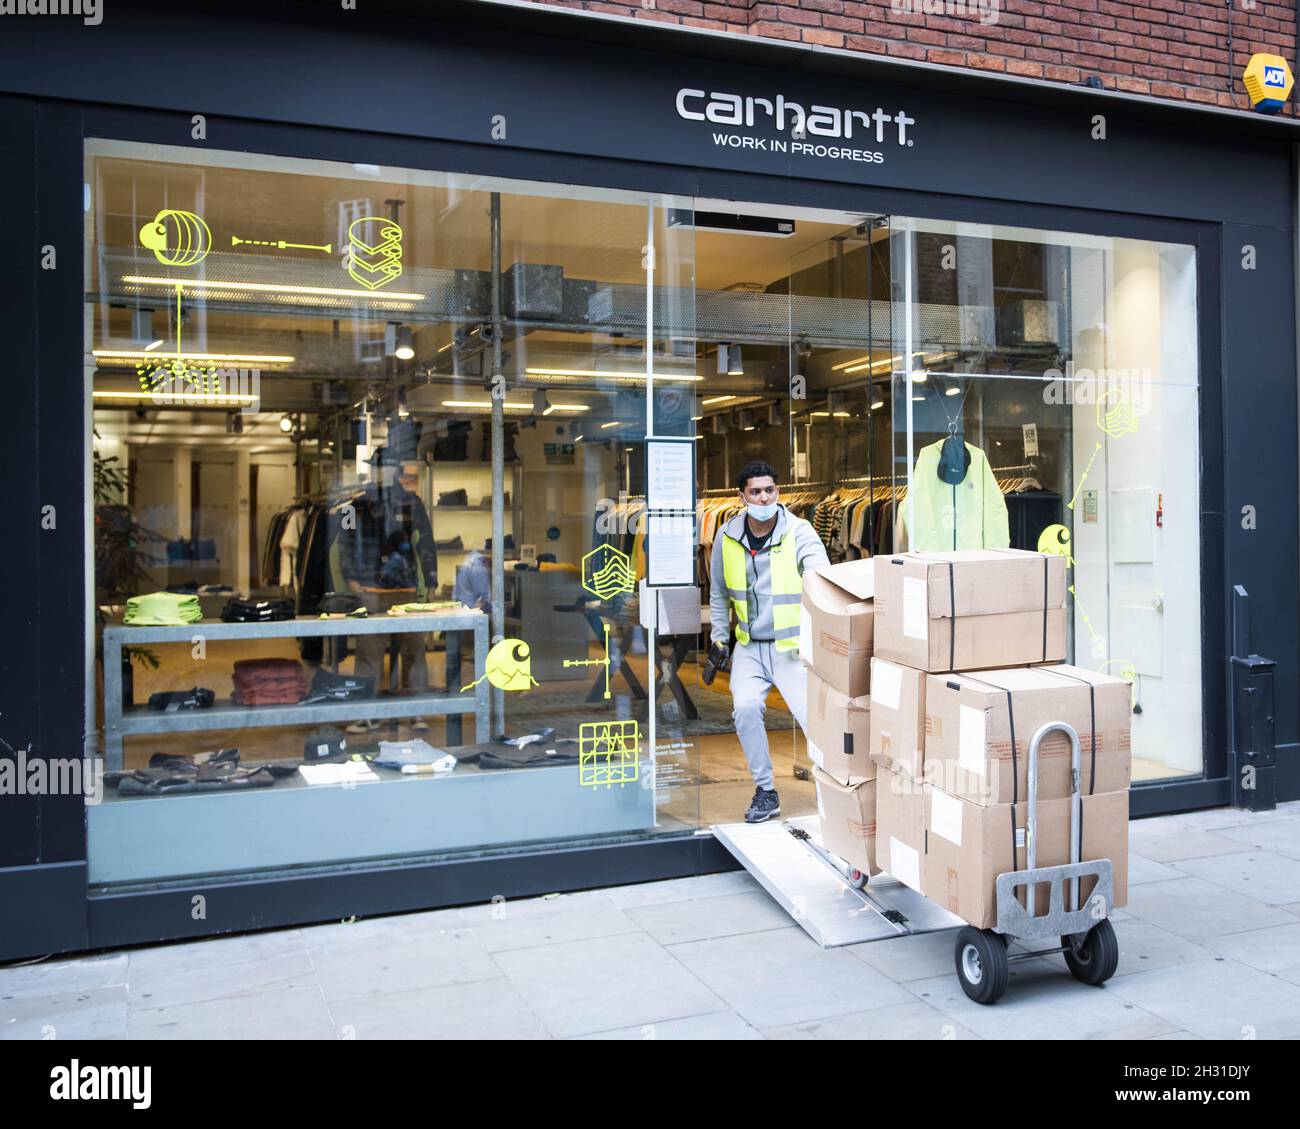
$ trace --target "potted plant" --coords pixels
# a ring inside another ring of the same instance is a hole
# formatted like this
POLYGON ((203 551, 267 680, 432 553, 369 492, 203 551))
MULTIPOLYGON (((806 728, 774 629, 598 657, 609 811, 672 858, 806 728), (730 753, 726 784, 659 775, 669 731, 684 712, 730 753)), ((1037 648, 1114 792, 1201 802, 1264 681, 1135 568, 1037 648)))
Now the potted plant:
MULTIPOLYGON (((117 465, 117 456, 103 457, 98 450, 93 450, 94 535, 96 603, 97 622, 102 631, 105 619, 102 607, 122 602, 153 584, 142 545, 150 541, 163 541, 161 536, 135 522, 130 506, 119 500, 128 497, 129 478, 127 472, 117 465)), ((139 647, 123 647, 122 652, 122 681, 123 707, 133 705, 133 660, 153 669, 158 669, 159 659, 153 651, 139 647)))

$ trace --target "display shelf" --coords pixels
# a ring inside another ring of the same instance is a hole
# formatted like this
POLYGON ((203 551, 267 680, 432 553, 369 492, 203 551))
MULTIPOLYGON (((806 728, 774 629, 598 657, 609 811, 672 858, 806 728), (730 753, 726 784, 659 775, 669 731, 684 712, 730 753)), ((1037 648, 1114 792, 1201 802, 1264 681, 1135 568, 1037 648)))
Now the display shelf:
MULTIPOLYGON (((421 716, 475 717, 477 741, 489 739, 489 694, 486 679, 477 685, 472 695, 444 691, 388 696, 353 701, 271 706, 241 706, 227 700, 208 709, 168 712, 149 711, 145 706, 122 707, 121 659, 123 646, 148 643, 191 644, 196 637, 207 641, 449 632, 449 643, 462 631, 474 634, 474 672, 485 669, 488 639, 488 618, 483 612, 457 607, 444 612, 415 615, 323 619, 311 617, 261 623, 234 623, 205 619, 190 624, 161 626, 129 626, 119 622, 107 625, 103 631, 105 755, 108 770, 120 770, 123 765, 123 740, 126 735, 201 731, 421 716)), ((448 660, 459 667, 458 644, 454 654, 449 647, 448 660)))
POLYGON ((149 710, 147 706, 135 706, 123 710, 117 721, 117 731, 123 735, 236 729, 248 727, 307 725, 422 716, 438 716, 475 713, 476 705, 473 695, 444 692, 385 696, 341 702, 302 703, 279 705, 244 706, 225 698, 208 708, 177 711, 170 713, 149 710))

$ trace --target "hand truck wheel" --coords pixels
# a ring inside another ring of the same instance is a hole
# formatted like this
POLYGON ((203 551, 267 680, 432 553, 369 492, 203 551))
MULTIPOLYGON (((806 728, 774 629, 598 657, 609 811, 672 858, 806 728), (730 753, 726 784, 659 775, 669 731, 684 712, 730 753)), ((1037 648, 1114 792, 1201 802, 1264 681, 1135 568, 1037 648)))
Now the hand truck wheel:
POLYGON ((850 867, 848 874, 849 883, 854 890, 861 890, 867 886, 869 879, 869 875, 865 872, 859 870, 855 867, 850 867))
POLYGON ((1103 918, 1087 934, 1062 937, 1062 943, 1065 947, 1064 958, 1071 973, 1080 981, 1090 985, 1100 985, 1113 976, 1117 968, 1119 953, 1118 942, 1109 918, 1103 918))
POLYGON ((967 925, 958 931, 955 948, 955 962, 958 978, 966 995, 976 1003, 993 1004, 1006 992, 1009 980, 1009 964, 1007 954, 1007 945, 1002 936, 991 930, 980 930, 967 925))

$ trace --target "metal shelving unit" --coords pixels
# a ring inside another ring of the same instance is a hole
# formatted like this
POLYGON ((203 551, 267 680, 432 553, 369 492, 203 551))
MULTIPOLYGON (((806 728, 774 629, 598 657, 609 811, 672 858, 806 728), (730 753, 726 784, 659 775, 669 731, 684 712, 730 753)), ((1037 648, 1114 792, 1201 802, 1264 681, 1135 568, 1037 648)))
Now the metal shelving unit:
POLYGON ((105 684, 105 758, 108 771, 123 768, 123 740, 128 735, 347 722, 400 717, 475 715, 477 743, 489 739, 489 698, 487 681, 481 682, 471 695, 454 690, 305 705, 243 706, 225 699, 209 708, 170 713, 151 711, 143 706, 122 707, 121 658, 123 646, 150 643, 190 644, 196 636, 209 640, 227 640, 447 632, 472 632, 474 637, 474 668, 476 673, 484 669, 488 646, 488 618, 483 612, 455 608, 449 612, 418 615, 328 619, 306 617, 265 623, 231 623, 207 619, 179 626, 130 626, 119 623, 106 626, 103 633, 105 684))

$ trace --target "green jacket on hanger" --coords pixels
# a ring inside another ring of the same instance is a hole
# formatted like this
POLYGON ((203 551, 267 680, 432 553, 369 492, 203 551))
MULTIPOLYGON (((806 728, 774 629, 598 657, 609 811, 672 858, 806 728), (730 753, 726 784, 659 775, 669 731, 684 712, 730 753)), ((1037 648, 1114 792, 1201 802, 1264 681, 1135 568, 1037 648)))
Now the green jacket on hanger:
POLYGON ((906 496, 901 508, 910 550, 920 552, 987 548, 998 549, 1010 547, 1007 505, 983 451, 967 442, 970 463, 963 481, 952 486, 938 477, 938 465, 943 444, 943 440, 921 449, 906 496))

